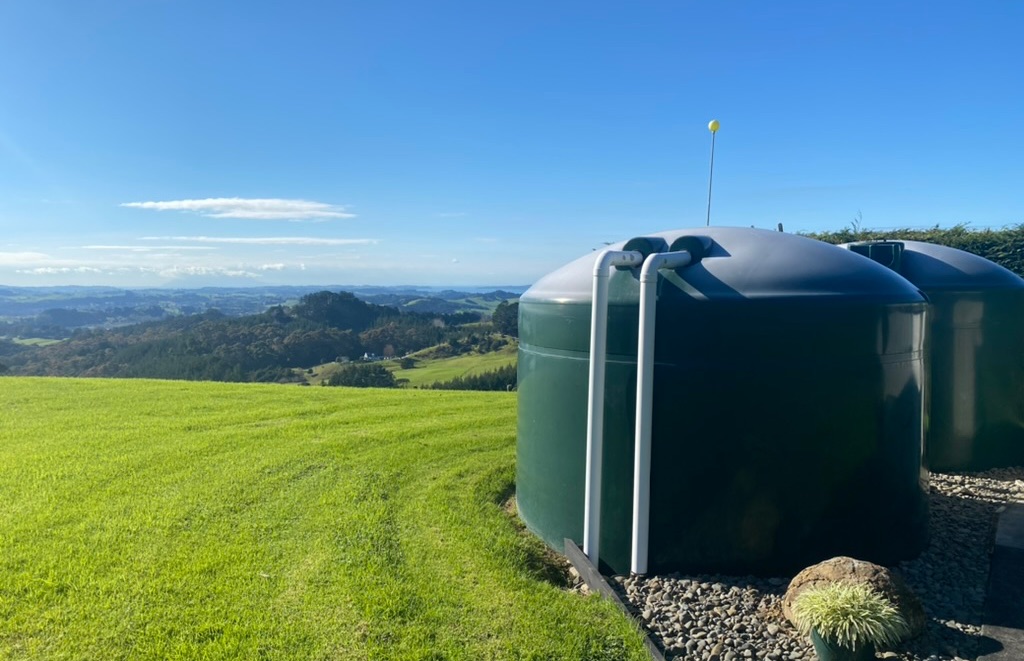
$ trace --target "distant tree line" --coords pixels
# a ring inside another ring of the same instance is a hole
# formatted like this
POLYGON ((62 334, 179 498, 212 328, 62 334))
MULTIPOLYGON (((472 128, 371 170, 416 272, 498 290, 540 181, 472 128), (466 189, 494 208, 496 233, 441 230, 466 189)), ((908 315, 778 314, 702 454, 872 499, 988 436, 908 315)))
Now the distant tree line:
POLYGON ((67 328, 43 321, 37 317, 31 320, 5 321, 0 322, 0 336, 15 337, 53 339, 57 340, 67 338, 69 333, 67 328))
POLYGON ((75 331, 68 340, 47 346, 28 347, 0 340, 0 355, 13 374, 30 375, 88 376, 126 378, 134 377, 226 381, 298 381, 294 368, 305 368, 342 359, 358 359, 366 353, 390 358, 448 342, 460 347, 476 332, 463 327, 469 323, 480 324, 479 314, 421 314, 368 303, 347 292, 323 291, 303 296, 295 306, 274 306, 262 314, 230 318, 212 309, 207 312, 112 329, 75 331))
POLYGON ((418 355, 423 358, 438 359, 470 354, 482 354, 494 352, 515 344, 515 340, 497 334, 470 331, 459 334, 455 332, 445 341, 418 355))
POLYGON ((502 334, 514 337, 518 337, 518 318, 519 302, 514 302, 502 301, 496 308, 492 315, 492 323, 495 329, 502 334))
POLYGON ((459 377, 446 382, 436 382, 430 386, 431 389, 446 390, 508 391, 517 389, 517 367, 514 363, 491 371, 478 374, 459 377))
POLYGON ((395 388, 399 386, 393 373, 380 363, 357 363, 344 366, 333 374, 323 385, 330 386, 365 387, 386 388, 395 388))
POLYGON ((66 339, 72 328, 87 326, 108 326, 125 325, 145 320, 159 320, 167 317, 166 311, 156 305, 135 307, 115 307, 103 310, 84 310, 57 308, 44 310, 30 319, 21 319, 14 321, 0 321, 0 336, 41 338, 48 339, 66 339))

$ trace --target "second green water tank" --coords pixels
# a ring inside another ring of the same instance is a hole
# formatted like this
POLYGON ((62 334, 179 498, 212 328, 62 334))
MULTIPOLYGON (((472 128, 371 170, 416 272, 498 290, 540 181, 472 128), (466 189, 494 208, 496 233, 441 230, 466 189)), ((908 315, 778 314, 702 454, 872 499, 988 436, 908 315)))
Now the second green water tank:
POLYGON ((930 468, 939 471, 972 471, 1024 465, 1024 279, 983 257, 950 247, 915 241, 868 241, 844 245, 893 269, 919 288, 931 302, 929 317, 930 347, 930 410, 925 457, 930 468))

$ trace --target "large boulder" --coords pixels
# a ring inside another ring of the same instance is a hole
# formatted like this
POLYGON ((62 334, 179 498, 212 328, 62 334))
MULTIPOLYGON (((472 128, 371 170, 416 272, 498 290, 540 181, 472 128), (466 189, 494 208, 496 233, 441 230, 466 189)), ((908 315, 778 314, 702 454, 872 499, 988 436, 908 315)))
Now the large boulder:
POLYGON ((898 574, 882 566, 848 557, 843 556, 830 559, 804 569, 793 578, 783 599, 783 615, 795 625, 792 609, 792 605, 797 596, 806 588, 838 582, 852 584, 868 584, 891 602, 904 617, 910 629, 909 638, 916 637, 924 630, 926 619, 921 602, 913 593, 898 574))

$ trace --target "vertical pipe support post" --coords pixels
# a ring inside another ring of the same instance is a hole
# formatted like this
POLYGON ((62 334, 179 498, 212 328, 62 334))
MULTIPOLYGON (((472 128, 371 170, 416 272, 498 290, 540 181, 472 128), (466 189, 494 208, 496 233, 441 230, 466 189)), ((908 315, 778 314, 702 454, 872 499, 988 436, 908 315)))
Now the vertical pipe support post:
POLYGON ((651 438, 653 404, 653 382, 657 285, 660 270, 681 268, 691 263, 692 259, 690 252, 684 250, 675 252, 655 253, 647 257, 641 270, 640 283, 639 334, 637 356, 637 381, 633 502, 631 570, 635 574, 647 574, 650 507, 651 438))
POLYGON ((597 567, 599 555, 601 479, 602 469, 606 355, 607 347, 608 289, 611 268, 621 266, 638 267, 644 260, 643 254, 637 251, 604 250, 600 253, 595 263, 593 284, 590 349, 585 487, 583 552, 597 567))

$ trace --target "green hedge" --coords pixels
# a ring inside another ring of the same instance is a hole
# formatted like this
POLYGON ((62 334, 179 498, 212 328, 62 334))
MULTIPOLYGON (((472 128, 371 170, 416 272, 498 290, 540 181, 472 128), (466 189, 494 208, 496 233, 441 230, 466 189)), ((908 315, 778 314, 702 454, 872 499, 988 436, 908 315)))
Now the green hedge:
POLYGON ((517 385, 517 367, 516 362, 493 370, 473 375, 457 377, 449 381, 433 383, 429 388, 439 390, 467 390, 490 391, 510 391, 515 389, 517 385))
POLYGON ((851 228, 835 232, 811 233, 805 235, 829 243, 836 244, 855 241, 887 239, 892 240, 915 240, 949 246, 973 253, 995 262, 1019 275, 1024 276, 1024 224, 997 230, 972 230, 962 225, 946 229, 935 228, 922 230, 914 229, 901 229, 885 231, 851 228))
POLYGON ((398 387, 395 375, 380 362, 373 363, 352 363, 343 367, 333 374, 329 379, 321 384, 328 386, 368 387, 379 388, 394 388, 398 387))

